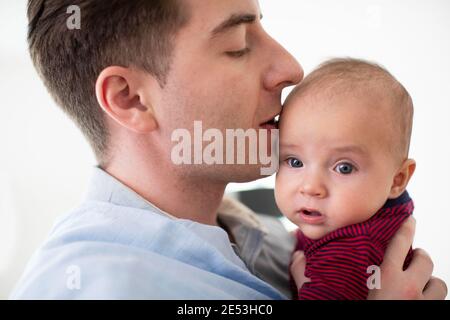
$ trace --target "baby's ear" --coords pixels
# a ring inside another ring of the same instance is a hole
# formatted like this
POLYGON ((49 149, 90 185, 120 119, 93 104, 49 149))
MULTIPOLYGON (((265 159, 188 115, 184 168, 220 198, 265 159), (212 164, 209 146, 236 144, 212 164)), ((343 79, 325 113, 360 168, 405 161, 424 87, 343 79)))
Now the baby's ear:
POLYGON ((416 168, 416 164, 415 160, 411 159, 406 159, 403 163, 401 167, 396 174, 394 178, 389 196, 390 199, 394 199, 398 197, 403 193, 407 186, 409 181, 413 174, 416 168))

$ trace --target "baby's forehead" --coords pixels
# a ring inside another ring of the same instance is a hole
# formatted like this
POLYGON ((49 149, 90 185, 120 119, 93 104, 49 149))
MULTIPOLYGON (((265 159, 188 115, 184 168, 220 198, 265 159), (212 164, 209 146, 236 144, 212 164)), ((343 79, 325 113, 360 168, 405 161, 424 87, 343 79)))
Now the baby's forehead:
POLYGON ((323 108, 323 112, 318 112, 314 106, 302 109, 302 106, 296 107, 283 114, 280 125, 280 147, 283 152, 292 149, 298 150, 304 157, 306 154, 315 155, 320 154, 329 157, 334 157, 340 154, 355 154, 368 158, 377 154, 383 154, 389 158, 393 148, 389 146, 395 144, 392 138, 391 124, 382 120, 384 119, 375 113, 363 116, 354 112, 347 108, 339 112, 333 112, 342 108, 337 107, 323 108), (360 152, 353 152, 356 150, 360 152))
MULTIPOLYGON (((325 109, 332 110, 337 109, 342 112, 350 111, 355 112, 361 115, 375 114, 374 118, 367 120, 373 123, 377 118, 380 124, 377 131, 387 133, 392 136, 388 143, 394 145, 393 149, 400 150, 403 155, 408 152, 412 128, 413 106, 412 100, 408 92, 399 81, 384 68, 374 63, 362 60, 349 58, 337 58, 325 62, 312 72, 298 85, 292 90, 285 101, 280 119, 280 130, 286 125, 285 118, 294 113, 318 114, 325 109), (350 105, 347 110, 345 100, 358 102, 350 105), (339 98, 342 103, 336 103, 339 98), (321 101, 326 103, 317 103, 321 101)), ((299 123, 303 122, 300 117, 299 123)))
MULTIPOLYGON (((350 92, 336 91, 337 92, 316 91, 293 93, 285 105, 280 118, 280 127, 281 143, 292 138, 288 136, 297 130, 300 135, 304 132, 304 127, 313 128, 312 132, 319 133, 329 131, 328 140, 321 140, 325 143, 347 145, 354 145, 358 143, 362 146, 367 145, 378 145, 377 152, 385 153, 387 157, 396 157, 398 149, 404 144, 403 135, 399 130, 399 120, 398 107, 390 100, 372 90, 362 90, 350 92), (336 138, 332 135, 337 131, 336 138)), ((314 143, 315 137, 309 136, 308 140, 296 139, 296 143, 303 145, 314 143)), ((334 145, 328 146, 331 150, 334 145)))
POLYGON ((366 124, 373 128, 378 128, 375 133, 382 135, 387 132, 393 134, 396 127, 397 109, 393 104, 391 100, 386 98, 381 91, 376 90, 366 87, 360 90, 340 90, 337 87, 330 90, 312 90, 296 92, 292 92, 288 99, 287 99, 280 117, 280 130, 287 126, 299 127, 303 125, 307 122, 316 122, 307 124, 311 125, 315 124, 324 130, 330 129, 321 125, 324 123, 332 124, 333 128, 340 126, 350 128, 358 135, 358 129, 363 132, 367 128, 366 124))
POLYGON ((352 97, 371 97, 376 100, 389 97, 392 101, 406 94, 403 87, 387 70, 380 66, 370 62, 356 59, 337 59, 332 59, 324 63, 305 77, 302 82, 295 86, 286 99, 285 104, 288 107, 292 102, 302 98, 316 97, 321 98, 328 97, 332 98, 341 95, 352 97))
POLYGON ((332 87, 330 88, 311 88, 308 90, 298 90, 294 89, 290 94, 286 100, 281 115, 281 120, 288 113, 298 112, 299 113, 305 113, 338 112, 342 113, 349 112, 363 114, 381 113, 387 116, 394 116, 396 107, 391 99, 388 99, 382 90, 371 87, 356 88, 352 90, 343 89, 338 87, 332 87))

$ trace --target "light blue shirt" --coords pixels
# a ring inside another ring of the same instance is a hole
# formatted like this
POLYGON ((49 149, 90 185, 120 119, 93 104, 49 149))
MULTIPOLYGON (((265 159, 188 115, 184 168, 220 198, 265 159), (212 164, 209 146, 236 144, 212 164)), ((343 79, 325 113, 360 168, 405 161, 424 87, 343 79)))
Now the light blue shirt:
POLYGON ((55 224, 48 238, 33 256, 28 264, 22 277, 11 295, 11 299, 286 299, 283 295, 271 286, 250 273, 243 261, 238 257, 232 247, 227 234, 222 228, 171 217, 154 206, 99 168, 96 167, 86 199, 78 208, 59 219, 55 224))

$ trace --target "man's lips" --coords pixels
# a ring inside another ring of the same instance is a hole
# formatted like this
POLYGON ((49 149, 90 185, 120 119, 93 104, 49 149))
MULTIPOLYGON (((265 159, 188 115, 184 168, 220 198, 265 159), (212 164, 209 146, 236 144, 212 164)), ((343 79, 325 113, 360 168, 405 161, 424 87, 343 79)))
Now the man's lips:
POLYGON ((260 128, 269 130, 278 129, 278 124, 275 122, 266 122, 268 123, 264 123, 260 125, 260 128))
POLYGON ((304 222, 308 224, 320 224, 324 222, 326 217, 320 212, 318 210, 306 208, 301 208, 298 212, 300 219, 304 222))
POLYGON ((278 120, 279 114, 277 114, 270 118, 266 121, 260 124, 260 128, 271 130, 269 129, 278 129, 278 120))

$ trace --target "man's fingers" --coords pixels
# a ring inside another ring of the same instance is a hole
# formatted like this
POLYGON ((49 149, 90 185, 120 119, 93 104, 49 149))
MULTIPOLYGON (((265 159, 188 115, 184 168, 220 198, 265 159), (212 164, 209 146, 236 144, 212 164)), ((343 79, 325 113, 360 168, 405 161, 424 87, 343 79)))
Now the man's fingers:
MULTIPOLYGON (((433 271, 434 266, 432 261, 430 257, 426 251, 422 249, 415 249, 412 261, 408 268, 405 272, 415 275, 415 280, 418 284, 422 284, 424 288, 430 279, 433 271)), ((422 287, 418 289, 423 289, 422 287)))
POLYGON ((304 255, 303 251, 296 251, 293 255, 292 261, 290 269, 292 275, 296 284, 299 289, 302 287, 303 283, 310 281, 304 274, 306 265, 306 259, 304 255))
POLYGON ((443 300, 447 296, 448 290, 447 286, 446 286, 445 282, 438 278, 432 277, 428 283, 427 284, 423 292, 423 295, 424 299, 429 300, 443 300))
POLYGON ((390 267, 398 268, 402 268, 405 259, 408 253, 409 249, 412 245, 413 240, 415 231, 415 227, 416 221, 412 216, 405 221, 399 229, 391 240, 386 250, 382 265, 387 265, 390 267))

